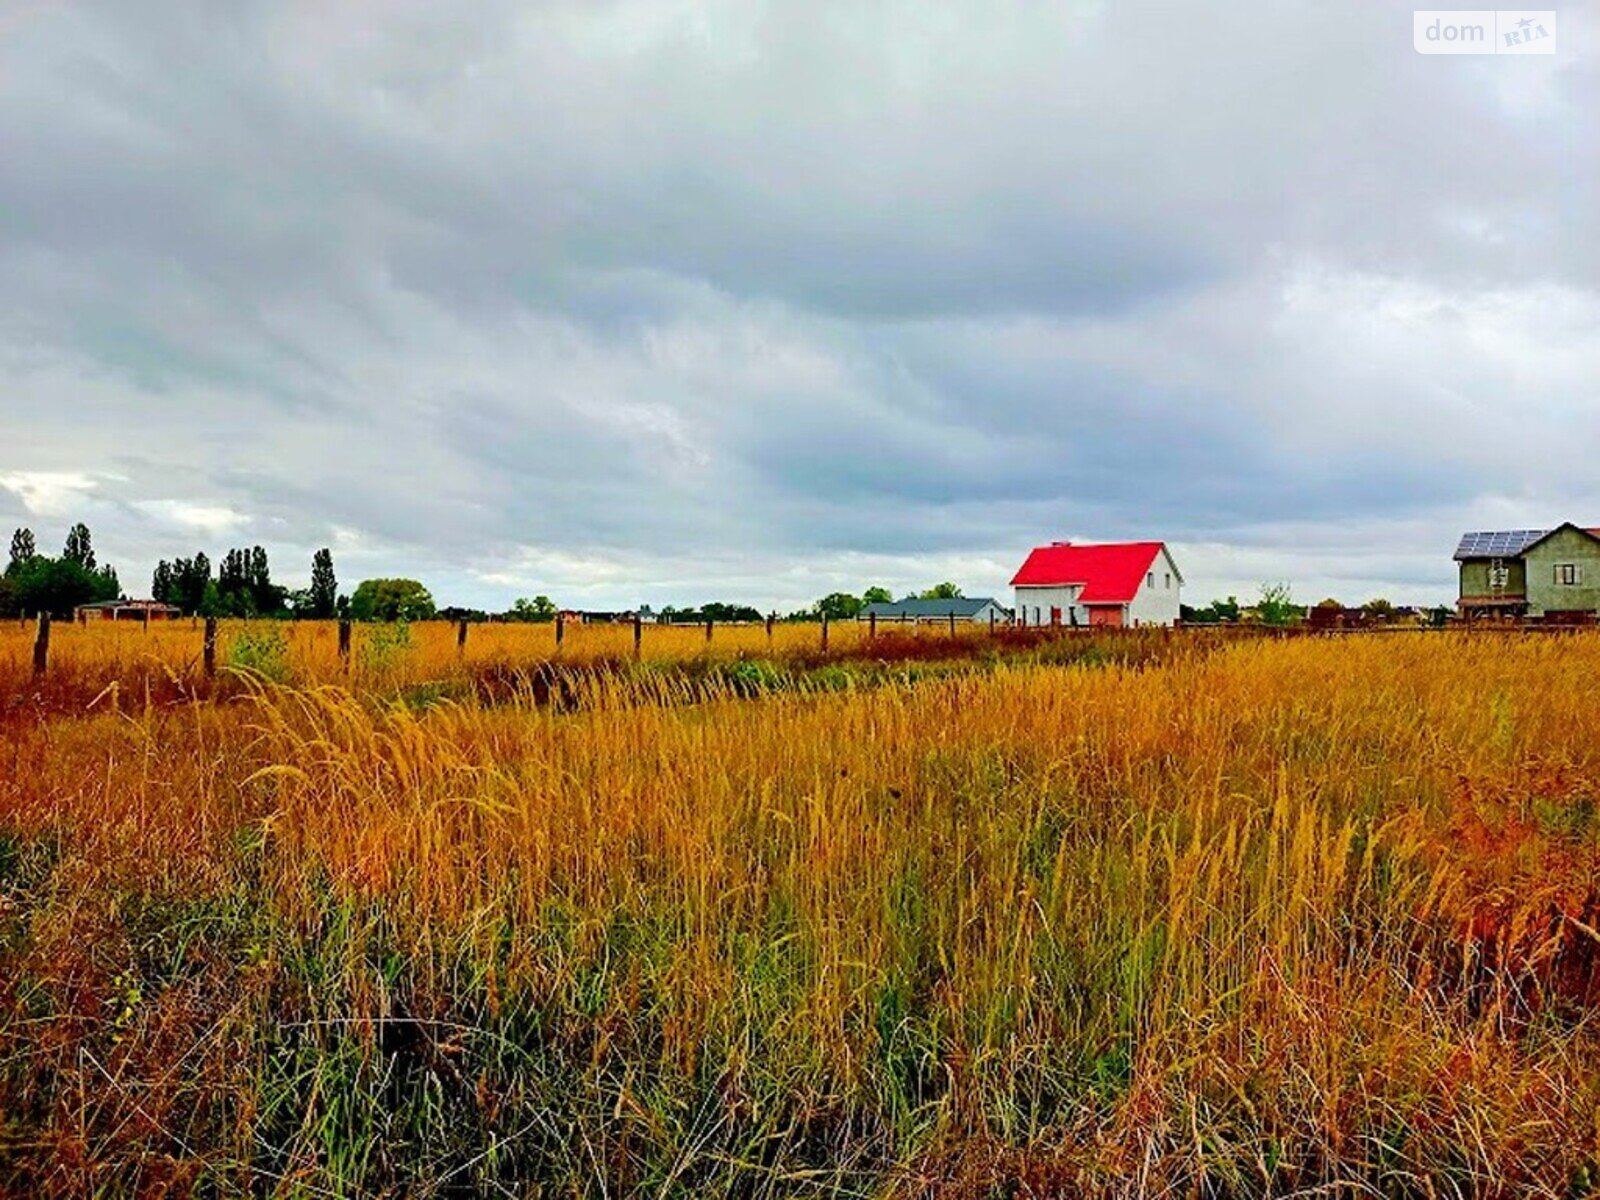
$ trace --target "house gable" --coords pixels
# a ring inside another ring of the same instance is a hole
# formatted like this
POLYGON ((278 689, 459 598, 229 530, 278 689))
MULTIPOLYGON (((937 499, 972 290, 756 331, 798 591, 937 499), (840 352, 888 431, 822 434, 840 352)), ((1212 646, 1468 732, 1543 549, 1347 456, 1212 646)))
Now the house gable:
POLYGON ((1568 522, 1552 531, 1526 549, 1523 556, 1526 575, 1526 594, 1530 613, 1537 615, 1553 612, 1600 612, 1600 537, 1568 522))

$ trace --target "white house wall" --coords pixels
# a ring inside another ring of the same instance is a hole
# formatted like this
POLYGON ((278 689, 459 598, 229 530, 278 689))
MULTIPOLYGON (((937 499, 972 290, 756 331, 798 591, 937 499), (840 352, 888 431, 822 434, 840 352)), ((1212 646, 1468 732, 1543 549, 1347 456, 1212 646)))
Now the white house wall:
POLYGON ((1134 625, 1173 625, 1180 617, 1181 577, 1168 551, 1163 547, 1154 559, 1145 579, 1128 607, 1128 621, 1134 625))
POLYGON ((1061 611, 1060 622, 1064 625, 1087 625, 1089 621, 1087 609, 1076 603, 1081 587, 1077 585, 1053 587, 1019 586, 1014 589, 1019 623, 1026 625, 1051 625, 1051 610, 1058 607, 1061 611))

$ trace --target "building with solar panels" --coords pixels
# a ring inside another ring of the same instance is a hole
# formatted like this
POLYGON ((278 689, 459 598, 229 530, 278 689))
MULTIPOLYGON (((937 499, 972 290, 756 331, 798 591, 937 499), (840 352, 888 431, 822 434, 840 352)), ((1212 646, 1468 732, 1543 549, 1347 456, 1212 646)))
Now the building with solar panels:
POLYGON ((1465 533, 1454 555, 1460 569, 1459 611, 1467 618, 1504 617, 1531 617, 1549 620, 1572 619, 1589 620, 1600 614, 1600 530, 1583 528, 1569 522, 1549 530, 1518 530, 1465 533))

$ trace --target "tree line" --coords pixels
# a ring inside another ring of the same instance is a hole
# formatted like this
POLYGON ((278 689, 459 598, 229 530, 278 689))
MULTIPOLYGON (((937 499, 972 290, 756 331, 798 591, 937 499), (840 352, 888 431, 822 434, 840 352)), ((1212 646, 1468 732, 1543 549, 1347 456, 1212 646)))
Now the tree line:
MULTIPOLYGON (((892 603, 894 598, 889 589, 881 586, 868 587, 860 596, 843 592, 832 593, 816 602, 809 611, 794 616, 826 617, 833 621, 855 619, 868 606, 875 603, 892 603)), ((962 589, 952 582, 945 581, 919 592, 909 592, 902 600, 938 600, 963 598, 962 589)))
MULTIPOLYGON (((193 616, 251 618, 413 621, 443 616, 465 619, 490 619, 491 614, 476 609, 438 608, 429 590, 417 580, 401 578, 365 579, 349 595, 340 592, 330 549, 320 548, 312 557, 309 587, 294 590, 273 581, 267 549, 259 545, 229 549, 215 565, 205 551, 158 562, 152 574, 150 598, 193 616)), ((114 567, 97 564, 90 531, 82 522, 72 525, 60 556, 40 555, 33 530, 18 527, 12 535, 9 560, 0 581, 0 618, 47 613, 66 619, 81 605, 126 598, 114 567)), ((837 591, 788 616, 788 620, 850 620, 859 615, 868 604, 893 602, 889 588, 874 585, 859 595, 837 591)), ((657 615, 660 620, 679 623, 760 621, 764 614, 748 604, 714 601, 691 607, 665 606, 657 615)), ((547 595, 518 599, 509 610, 493 619, 533 622, 553 621, 559 608, 547 595)), ((963 596, 960 587, 944 581, 904 599, 949 599, 963 596)))
POLYGON ((32 530, 18 528, 12 536, 8 561, 0 583, 0 616, 15 616, 28 613, 70 614, 76 605, 119 598, 121 590, 115 567, 97 564, 90 531, 85 524, 77 523, 69 531, 62 553, 58 557, 41 554, 32 530))
MULTIPOLYGON (((205 552, 158 562, 151 579, 151 598, 189 615, 294 619, 423 620, 437 615, 433 597, 419 581, 405 579, 369 579, 361 582, 349 595, 340 593, 330 549, 319 549, 312 557, 309 587, 294 590, 273 582, 267 549, 258 546, 230 548, 215 566, 205 552)), ((97 563, 90 530, 81 522, 72 526, 60 556, 40 554, 35 533, 26 527, 14 530, 5 571, 0 577, 0 618, 44 614, 69 619, 78 606, 126 598, 114 567, 97 563)))

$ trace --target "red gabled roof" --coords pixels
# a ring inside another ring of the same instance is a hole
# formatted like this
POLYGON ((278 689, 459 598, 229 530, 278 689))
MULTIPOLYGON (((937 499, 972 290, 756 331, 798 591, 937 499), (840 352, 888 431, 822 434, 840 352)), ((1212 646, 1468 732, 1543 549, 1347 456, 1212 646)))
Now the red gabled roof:
POLYGON ((1083 586, 1078 598, 1082 604, 1125 603, 1133 600, 1164 543, 1146 542, 1087 544, 1056 543, 1034 549, 1011 581, 1012 586, 1083 586))

